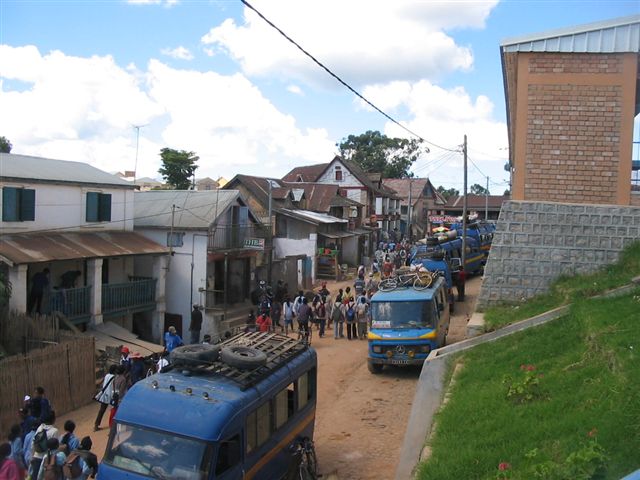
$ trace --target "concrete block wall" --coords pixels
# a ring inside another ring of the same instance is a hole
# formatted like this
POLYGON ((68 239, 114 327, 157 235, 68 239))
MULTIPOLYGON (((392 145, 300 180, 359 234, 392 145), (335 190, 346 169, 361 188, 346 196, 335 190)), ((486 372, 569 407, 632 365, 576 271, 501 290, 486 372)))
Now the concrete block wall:
POLYGON ((556 203, 525 201, 508 201, 503 204, 485 271, 478 304, 480 310, 497 303, 521 301, 547 291, 551 282, 561 274, 586 273, 615 262, 625 246, 635 241, 640 241, 640 207, 627 206, 556 203))

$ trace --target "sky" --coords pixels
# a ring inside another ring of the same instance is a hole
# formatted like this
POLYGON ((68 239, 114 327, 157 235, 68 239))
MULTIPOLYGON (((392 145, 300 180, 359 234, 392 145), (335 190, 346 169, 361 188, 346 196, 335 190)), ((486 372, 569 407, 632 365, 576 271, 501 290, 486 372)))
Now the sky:
MULTIPOLYGON (((13 153, 85 162, 108 172, 136 170, 136 176, 160 179, 160 150, 165 147, 195 152, 198 157, 196 177, 231 178, 236 174, 281 177, 296 166, 330 162, 338 152, 336 145, 348 136, 376 130, 392 137, 415 138, 354 95, 239 0, 0 0, 0 135, 12 141, 13 153)), ((429 177, 434 185, 463 190, 463 156, 459 151, 465 134, 468 142, 468 185, 480 184, 499 196, 509 187, 507 131, 500 44, 505 39, 640 13, 639 0, 558 1, 296 0, 249 0, 250 4, 342 80, 399 123, 424 139, 429 150, 411 166, 415 176, 429 177)))

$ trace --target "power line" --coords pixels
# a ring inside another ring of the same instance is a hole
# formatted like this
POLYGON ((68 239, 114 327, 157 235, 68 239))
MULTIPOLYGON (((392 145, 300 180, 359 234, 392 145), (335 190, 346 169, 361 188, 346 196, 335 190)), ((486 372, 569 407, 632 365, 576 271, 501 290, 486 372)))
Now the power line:
POLYGON ((244 5, 256 13, 260 18, 277 31, 285 38, 325 71, 355 95, 381 114, 389 120, 420 140, 442 150, 457 152, 459 151, 444 147, 427 140, 404 125, 379 108, 352 87, 333 72, 321 62, 308 52, 290 37, 255 8, 245 0, 240 0, 244 5))

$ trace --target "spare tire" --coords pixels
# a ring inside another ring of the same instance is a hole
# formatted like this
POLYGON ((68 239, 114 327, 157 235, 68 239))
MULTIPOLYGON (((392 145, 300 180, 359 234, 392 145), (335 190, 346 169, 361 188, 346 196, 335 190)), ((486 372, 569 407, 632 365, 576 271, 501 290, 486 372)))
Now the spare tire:
POLYGON ((220 357, 223 362, 230 366, 241 369, 248 369, 260 367, 266 363, 267 357, 266 353, 258 349, 250 347, 238 345, 225 347, 220 350, 220 357))
POLYGON ((198 344, 179 346, 170 352, 170 363, 174 365, 188 365, 193 366, 215 362, 219 358, 220 349, 220 345, 198 344))

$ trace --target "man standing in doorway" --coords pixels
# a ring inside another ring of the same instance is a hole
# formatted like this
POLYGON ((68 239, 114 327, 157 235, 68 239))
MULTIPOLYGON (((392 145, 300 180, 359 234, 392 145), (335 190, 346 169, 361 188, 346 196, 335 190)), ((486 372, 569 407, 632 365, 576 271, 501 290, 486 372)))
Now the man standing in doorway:
POLYGON ((191 313, 191 321, 189 329, 191 333, 191 343, 195 344, 199 343, 200 339, 200 335, 203 317, 198 304, 193 305, 193 310, 191 313))
POLYGON ((37 314, 41 314, 41 306, 44 293, 49 285, 49 269, 45 268, 40 272, 36 273, 32 278, 32 282, 27 308, 28 313, 33 313, 34 309, 37 314))

